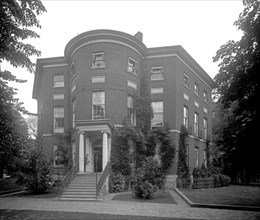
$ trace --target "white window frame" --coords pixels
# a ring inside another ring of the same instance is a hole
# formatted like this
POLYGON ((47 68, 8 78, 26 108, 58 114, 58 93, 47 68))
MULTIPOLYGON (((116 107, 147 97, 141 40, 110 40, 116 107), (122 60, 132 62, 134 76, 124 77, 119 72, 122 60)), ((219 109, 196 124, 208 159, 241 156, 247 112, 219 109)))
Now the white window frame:
POLYGON ((92 94, 92 120, 96 120, 105 119, 105 91, 101 90, 97 91, 93 91, 92 94), (101 93, 100 99, 101 97, 101 103, 95 103, 94 100, 94 94, 98 94, 96 93, 101 93), (96 113, 99 112, 99 114, 96 113))
POLYGON ((194 83, 194 94, 197 96, 199 96, 199 85, 196 83, 194 83))
POLYGON ((208 103, 208 95, 207 91, 204 90, 203 94, 203 98, 204 102, 208 103))
POLYGON ((58 106, 60 107, 54 107, 53 111, 54 117, 53 116, 54 120, 54 133, 62 133, 64 132, 64 107, 58 106), (60 126, 60 122, 63 125, 63 126, 60 126))
POLYGON ((63 100, 64 98, 64 94, 53 94, 53 100, 63 100))
POLYGON ((195 162, 194 166, 196 167, 199 167, 199 149, 196 145, 194 148, 194 164, 195 162))
POLYGON ((151 81, 157 81, 164 80, 163 74, 164 70, 163 66, 160 66, 156 67, 151 67, 151 81))
POLYGON ((151 123, 152 128, 155 127, 159 127, 163 126, 163 101, 153 101, 151 104, 153 111, 153 117, 151 123), (156 104, 158 104, 158 106, 161 105, 162 109, 158 111, 155 107, 156 107, 156 104), (158 119, 159 118, 161 117, 161 121, 158 121, 158 123, 155 119, 154 121, 155 115, 158 119), (160 117, 157 117, 158 116, 160 117))
POLYGON ((127 118, 129 125, 134 125, 135 127, 136 123, 136 117, 134 109, 134 98, 133 96, 128 94, 127 97, 127 118))
POLYGON ((92 54, 92 69, 104 68, 106 67, 105 60, 105 52, 96 52, 92 54), (99 59, 100 58, 102 59, 99 59))
POLYGON ((189 76, 185 74, 183 76, 184 87, 189 88, 187 89, 191 88, 189 86, 189 76))
POLYGON ((137 83, 133 82, 134 81, 127 80, 127 84, 129 88, 130 87, 136 90, 137 90, 137 83))
POLYGON ((64 164, 58 164, 58 157, 59 155, 61 160, 62 158, 62 152, 60 151, 58 151, 58 145, 53 145, 53 152, 54 156, 53 159, 54 167, 64 167, 64 164))
POLYGON ((189 108, 186 106, 184 106, 183 111, 183 124, 188 130, 189 122, 189 108))
POLYGON ((205 141, 207 139, 208 131, 208 122, 207 118, 204 117, 203 120, 203 134, 205 141))
POLYGON ((92 83, 105 83, 105 76, 92 76, 92 83))
POLYGON ((194 134, 197 138, 199 134, 199 115, 196 111, 194 114, 194 134))
POLYGON ((130 57, 128 57, 128 59, 127 72, 128 72, 135 75, 137 74, 136 68, 137 66, 137 61, 130 57))
POLYGON ((53 77, 54 82, 54 86, 52 87, 56 88, 60 88, 64 87, 64 74, 58 74, 54 75, 54 79, 53 77))
POLYGON ((151 88, 151 94, 163 94, 163 89, 164 91, 163 87, 159 87, 157 88, 151 88))

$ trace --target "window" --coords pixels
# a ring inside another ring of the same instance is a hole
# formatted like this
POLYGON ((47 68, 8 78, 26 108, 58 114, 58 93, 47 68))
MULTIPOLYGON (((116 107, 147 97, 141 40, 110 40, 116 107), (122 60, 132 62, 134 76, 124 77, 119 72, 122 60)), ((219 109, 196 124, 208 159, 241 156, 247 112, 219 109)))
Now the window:
POLYGON ((198 108, 199 108, 199 103, 196 101, 194 101, 194 105, 198 108))
POLYGON ((164 80, 163 74, 162 74, 164 70, 165 69, 161 66, 157 67, 152 67, 151 70, 151 81, 155 81, 164 80))
POLYGON ((208 122, 206 118, 203 118, 203 136, 205 140, 207 139, 208 129, 208 122))
POLYGON ((184 86, 187 88, 189 88, 189 78, 185 73, 184 75, 184 86))
POLYGON ((197 138, 198 137, 198 133, 199 127, 198 123, 199 117, 198 113, 194 113, 194 134, 197 138))
POLYGON ((136 123, 134 108, 134 101, 133 96, 129 95, 127 97, 127 118, 129 125, 135 125, 136 123))
POLYGON ((60 148, 56 145, 53 145, 54 155, 54 167, 59 167, 57 166, 63 167, 63 165, 64 165, 62 160, 63 158, 63 154, 61 150, 58 149, 60 148))
POLYGON ((155 101, 157 102, 152 102, 153 116, 152 123, 151 121, 152 128, 154 127, 163 126, 163 101, 155 101))
POLYGON ((163 94, 163 88, 151 88, 151 94, 163 94))
POLYGON ((76 103, 75 98, 72 102, 72 127, 75 128, 75 124, 76 110, 76 103))
POLYGON ((105 81, 105 76, 92 76, 92 83, 104 83, 105 81))
POLYGON ((129 56, 128 63, 127 71, 130 73, 136 74, 136 64, 137 62, 131 58, 129 56))
POLYGON ((194 94, 198 96, 199 96, 199 87, 197 83, 195 83, 194 86, 194 94))
POLYGON ((127 81, 127 85, 132 88, 136 90, 137 90, 137 84, 135 82, 128 80, 127 81))
POLYGON ((188 107, 184 106, 183 113, 183 124, 188 130, 188 120, 189 112, 188 107))
POLYGON ((97 91, 92 93, 92 119, 104 119, 105 117, 105 92, 103 91, 97 91))
POLYGON ((96 52, 98 53, 93 53, 93 55, 92 68, 105 68, 105 53, 103 52, 96 52))
POLYGON ((64 75, 54 75, 54 87, 56 88, 60 87, 64 87, 64 75))
POLYGON ((185 98, 188 102, 189 100, 189 94, 188 96, 185 92, 184 94, 184 100, 185 98))
POLYGON ((64 108, 62 107, 54 107, 54 132, 57 133, 63 133, 64 131, 64 108))
POLYGON ((205 90, 203 93, 203 99, 207 104, 208 102, 208 94, 205 90))
POLYGON ((197 167, 199 166, 199 151, 198 147, 195 147, 195 151, 194 154, 195 152, 194 159, 194 166, 197 167))
POLYGON ((53 94, 53 99, 56 100, 60 100, 64 99, 64 94, 53 94))

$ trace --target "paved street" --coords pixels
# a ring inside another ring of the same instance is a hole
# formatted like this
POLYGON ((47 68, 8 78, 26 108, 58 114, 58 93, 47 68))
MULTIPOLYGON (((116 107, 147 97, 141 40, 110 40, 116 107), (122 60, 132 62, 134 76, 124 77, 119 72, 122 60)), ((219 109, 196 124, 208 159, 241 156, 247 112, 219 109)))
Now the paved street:
POLYGON ((32 210, 53 211, 83 212, 88 213, 110 214, 117 215, 135 215, 142 216, 165 217, 179 218, 202 219, 260 219, 260 212, 241 211, 229 210, 212 209, 204 208, 192 208, 190 207, 174 194, 174 197, 178 204, 166 204, 144 203, 125 202, 119 201, 115 201, 111 200, 111 195, 107 197, 102 201, 78 202, 71 202, 67 201, 65 202, 55 201, 52 199, 18 198, 16 197, 0 198, 0 209, 32 210))

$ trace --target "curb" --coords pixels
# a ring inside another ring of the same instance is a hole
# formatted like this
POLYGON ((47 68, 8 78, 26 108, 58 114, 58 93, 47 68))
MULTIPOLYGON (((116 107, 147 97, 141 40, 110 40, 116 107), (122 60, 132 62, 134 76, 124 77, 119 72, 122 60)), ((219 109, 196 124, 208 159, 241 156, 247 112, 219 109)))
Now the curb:
POLYGON ((20 194, 26 191, 24 190, 18 189, 20 190, 13 190, 5 191, 0 193, 0 199, 2 197, 6 197, 14 195, 20 194))
POLYGON ((260 207, 252 206, 244 206, 230 205, 212 204, 198 203, 194 203, 189 199, 181 192, 176 188, 174 188, 175 192, 179 194, 185 201, 190 207, 203 208, 220 209, 225 209, 238 210, 249 211, 253 211, 260 212, 260 207))

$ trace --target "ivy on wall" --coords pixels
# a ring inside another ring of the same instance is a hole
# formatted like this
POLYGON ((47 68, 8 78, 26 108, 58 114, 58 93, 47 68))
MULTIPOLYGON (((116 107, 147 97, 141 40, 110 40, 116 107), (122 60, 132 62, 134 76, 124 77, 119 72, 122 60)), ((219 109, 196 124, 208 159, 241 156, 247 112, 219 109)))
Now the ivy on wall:
POLYGON ((187 162, 187 142, 188 132, 185 126, 183 125, 181 125, 181 129, 179 139, 179 149, 178 153, 179 157, 178 156, 177 172, 178 178, 189 178, 190 176, 189 170, 187 162))

